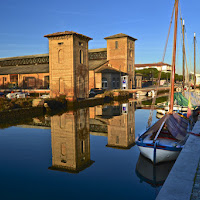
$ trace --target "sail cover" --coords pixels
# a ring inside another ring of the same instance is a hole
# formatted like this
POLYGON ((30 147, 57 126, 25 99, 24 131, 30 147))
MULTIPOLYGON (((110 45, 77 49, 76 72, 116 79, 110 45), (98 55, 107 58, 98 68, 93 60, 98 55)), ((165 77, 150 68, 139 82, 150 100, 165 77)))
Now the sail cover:
POLYGON ((179 140, 184 140, 185 136, 186 138, 187 132, 188 120, 186 118, 182 117, 178 114, 176 113, 172 113, 174 114, 167 114, 169 115, 167 121, 166 119, 166 124, 168 129, 173 136, 174 137, 179 140))
POLYGON ((187 134, 188 119, 180 116, 179 114, 175 113, 171 114, 167 114, 164 116, 159 120, 150 128, 140 137, 145 138, 147 134, 148 135, 151 135, 157 132, 161 126, 162 126, 164 121, 167 126, 167 128, 173 137, 180 141, 185 139, 185 138, 187 134))

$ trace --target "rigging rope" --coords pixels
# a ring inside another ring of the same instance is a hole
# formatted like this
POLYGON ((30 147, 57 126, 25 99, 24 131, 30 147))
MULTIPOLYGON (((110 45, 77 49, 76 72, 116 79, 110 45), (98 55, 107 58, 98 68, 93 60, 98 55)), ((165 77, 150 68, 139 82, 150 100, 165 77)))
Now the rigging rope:
MULTIPOLYGON (((160 84, 160 80, 162 71, 162 67, 161 65, 161 70, 159 72, 157 81, 156 85, 155 94, 153 98, 150 112, 147 126, 147 130, 151 125, 152 123, 153 111, 155 107, 155 105, 157 94, 158 88, 160 84)), ((169 27, 168 32, 167 39, 165 45, 164 51, 162 59, 162 62, 164 62, 166 52, 169 38, 170 33, 171 29, 171 27, 173 19, 175 7, 175 2, 174 5, 171 18, 169 27)))

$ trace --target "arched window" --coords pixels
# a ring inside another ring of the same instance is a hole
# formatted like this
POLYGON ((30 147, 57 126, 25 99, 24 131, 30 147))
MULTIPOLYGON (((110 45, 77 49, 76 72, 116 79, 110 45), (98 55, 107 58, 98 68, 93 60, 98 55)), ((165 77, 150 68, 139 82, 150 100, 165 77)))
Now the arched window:
POLYGON ((83 52, 84 51, 80 50, 80 64, 83 64, 83 52))
POLYGON ((58 63, 63 63, 63 50, 61 48, 58 52, 58 63))
POLYGON ((102 80, 102 88, 105 89, 108 87, 107 79, 103 77, 102 80))

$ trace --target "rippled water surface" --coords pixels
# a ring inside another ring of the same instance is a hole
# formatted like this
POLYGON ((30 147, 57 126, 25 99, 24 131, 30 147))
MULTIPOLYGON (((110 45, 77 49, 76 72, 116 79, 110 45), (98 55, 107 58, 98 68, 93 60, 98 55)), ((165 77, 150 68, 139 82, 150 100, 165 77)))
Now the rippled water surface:
MULTIPOLYGON (((41 118, 34 118, 33 123, 26 125, 0 129, 0 175, 1 179, 0 183, 1 199, 102 199, 155 199, 160 187, 163 183, 163 178, 155 177, 155 170, 152 165, 147 160, 140 156, 137 146, 134 146, 135 137, 140 133, 145 131, 149 114, 149 110, 136 110, 133 103, 111 106, 100 106, 73 111, 57 116, 41 118)), ((162 166, 158 170, 164 170, 167 168, 162 166)), ((155 115, 152 121, 156 121, 155 115)))

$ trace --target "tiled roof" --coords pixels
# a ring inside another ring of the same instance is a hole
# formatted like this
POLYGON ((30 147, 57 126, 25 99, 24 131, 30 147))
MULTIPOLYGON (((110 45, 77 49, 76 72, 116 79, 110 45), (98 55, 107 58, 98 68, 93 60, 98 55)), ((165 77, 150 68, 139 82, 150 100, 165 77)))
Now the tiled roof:
POLYGON ((77 33, 73 31, 66 31, 62 32, 58 32, 50 34, 45 35, 44 37, 48 37, 46 38, 59 36, 70 35, 75 35, 87 38, 87 39, 91 40, 93 39, 89 37, 82 34, 77 33))
POLYGON ((23 56, 11 57, 0 58, 0 61, 11 60, 23 59, 30 58, 44 57, 48 57, 49 56, 48 52, 47 54, 42 54, 28 55, 23 56))
POLYGON ((132 40, 135 41, 138 39, 132 37, 128 35, 123 33, 118 33, 120 34, 117 34, 103 38, 107 40, 108 39, 113 39, 118 38, 127 37, 132 40))
POLYGON ((161 66, 159 67, 164 66, 171 66, 171 65, 166 63, 160 62, 156 63, 152 63, 144 64, 135 64, 136 69, 137 68, 142 67, 158 67, 161 66))
POLYGON ((42 73, 49 73, 49 64, 39 64, 37 65, 28 65, 18 66, 14 66, 0 67, 0 75, 13 74, 25 74, 42 73))
POLYGON ((89 70, 94 70, 99 67, 103 65, 109 61, 106 60, 89 60, 89 70))

